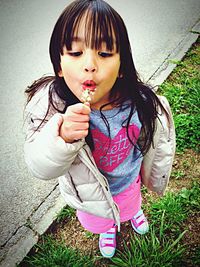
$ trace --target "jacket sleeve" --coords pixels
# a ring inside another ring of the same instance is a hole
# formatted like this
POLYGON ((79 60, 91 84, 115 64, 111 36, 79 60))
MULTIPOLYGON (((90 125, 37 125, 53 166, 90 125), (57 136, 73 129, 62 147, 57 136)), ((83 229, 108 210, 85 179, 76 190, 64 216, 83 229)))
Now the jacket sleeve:
POLYGON ((84 143, 85 142, 81 140, 70 144, 65 142, 59 135, 59 129, 62 122, 62 114, 56 113, 45 123, 38 129, 38 125, 40 124, 41 120, 45 116, 46 110, 44 102, 45 97, 41 97, 40 101, 35 102, 37 98, 36 96, 28 105, 25 111, 26 119, 26 139, 24 147, 24 153, 25 161, 31 174, 35 177, 46 180, 59 177, 65 174, 70 167, 84 143))

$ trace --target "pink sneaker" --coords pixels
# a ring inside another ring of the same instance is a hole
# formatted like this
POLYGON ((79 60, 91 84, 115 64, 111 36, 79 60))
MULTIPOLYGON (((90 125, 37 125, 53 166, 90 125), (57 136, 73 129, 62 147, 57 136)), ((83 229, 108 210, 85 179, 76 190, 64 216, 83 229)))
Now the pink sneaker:
POLYGON ((99 241, 99 245, 100 251, 103 257, 107 258, 111 258, 115 254, 116 246, 116 239, 117 225, 112 225, 114 226, 107 231, 108 232, 102 233, 100 234, 99 241))
POLYGON ((131 223, 133 228, 137 233, 142 235, 143 234, 147 233, 149 231, 149 227, 148 222, 142 210, 141 210, 131 219, 131 223))

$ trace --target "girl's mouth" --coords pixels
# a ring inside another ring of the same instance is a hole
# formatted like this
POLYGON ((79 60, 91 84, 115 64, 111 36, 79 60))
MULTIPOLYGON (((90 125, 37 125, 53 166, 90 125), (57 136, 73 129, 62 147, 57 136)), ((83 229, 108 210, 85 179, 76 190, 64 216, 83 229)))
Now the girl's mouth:
POLYGON ((96 84, 93 80, 87 80, 82 84, 83 90, 90 90, 88 91, 94 92, 96 88, 97 85, 96 84))

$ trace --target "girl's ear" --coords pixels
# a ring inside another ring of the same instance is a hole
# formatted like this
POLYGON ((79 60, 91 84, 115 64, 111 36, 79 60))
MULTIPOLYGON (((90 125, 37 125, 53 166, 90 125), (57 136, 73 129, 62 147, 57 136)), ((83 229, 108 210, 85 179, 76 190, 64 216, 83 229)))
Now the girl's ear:
POLYGON ((60 69, 58 73, 58 75, 59 77, 63 77, 63 73, 61 69, 60 69))
POLYGON ((120 72, 119 71, 118 78, 122 79, 120 78, 123 78, 123 74, 120 72))

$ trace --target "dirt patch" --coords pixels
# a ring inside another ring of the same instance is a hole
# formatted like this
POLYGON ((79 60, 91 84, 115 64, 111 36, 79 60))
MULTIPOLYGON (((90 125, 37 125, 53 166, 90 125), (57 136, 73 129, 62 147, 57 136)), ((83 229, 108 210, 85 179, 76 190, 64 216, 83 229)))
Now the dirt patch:
POLYGON ((64 224, 60 225, 57 225, 57 227, 54 233, 54 237, 55 236, 57 240, 64 240, 66 245, 80 250, 84 253, 88 255, 96 255, 99 253, 95 253, 98 251, 98 235, 92 234, 84 230, 84 229, 79 222, 76 217, 73 217, 64 224))
POLYGON ((200 248, 200 213, 192 213, 194 214, 190 214, 187 220, 183 225, 183 229, 187 229, 187 231, 184 236, 182 240, 182 243, 187 245, 187 248, 185 254, 185 266, 189 267, 193 267, 194 266, 193 262, 193 258, 198 247, 199 250, 200 248))
POLYGON ((186 244, 190 244, 190 247, 191 251, 195 250, 200 244, 200 214, 198 213, 192 213, 194 214, 190 214, 185 224, 184 224, 186 229, 188 229, 188 230, 185 235, 183 239, 183 242, 186 244))
POLYGON ((192 150, 188 150, 183 153, 176 154, 174 161, 173 168, 169 185, 169 190, 174 191, 178 191, 184 187, 189 187, 192 181, 198 181, 200 177, 200 155, 196 153, 192 150))
POLYGON ((188 172, 184 174, 191 174, 195 177, 196 175, 200 175, 200 164, 199 166, 200 160, 200 154, 197 153, 192 150, 189 150, 189 149, 184 152, 180 153, 176 153, 173 165, 173 171, 178 169, 181 171, 186 172, 188 172))

